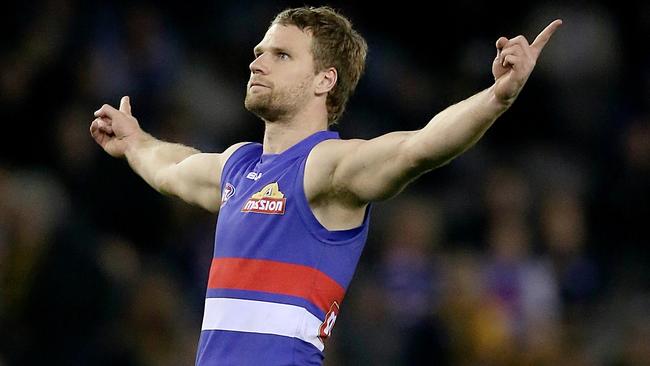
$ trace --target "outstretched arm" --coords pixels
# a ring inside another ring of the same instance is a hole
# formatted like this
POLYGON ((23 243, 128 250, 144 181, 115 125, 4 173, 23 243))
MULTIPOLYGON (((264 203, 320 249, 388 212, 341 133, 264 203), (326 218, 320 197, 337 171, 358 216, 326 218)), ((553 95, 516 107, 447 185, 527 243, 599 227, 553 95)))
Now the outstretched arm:
POLYGON ((193 148, 179 144, 169 143, 156 139, 142 130, 137 121, 132 115, 129 97, 122 97, 119 110, 105 104, 95 113, 96 119, 91 122, 90 132, 95 141, 110 155, 117 158, 126 158, 133 170, 145 180, 148 184, 161 193, 176 196, 189 203, 197 205, 213 212, 218 211, 220 204, 220 180, 223 163, 241 144, 234 145, 221 154, 213 153, 203 153, 193 148))
POLYGON ((412 180, 424 173, 448 162, 469 148, 480 139, 485 132, 500 115, 510 107, 522 89, 533 69, 542 50, 554 32, 562 24, 561 20, 556 20, 544 29, 530 46, 522 35, 509 39, 502 37, 496 42, 497 54, 492 66, 495 83, 487 89, 440 112, 422 130, 392 133, 367 141, 353 141, 347 145, 339 161, 335 163, 331 177, 334 190, 356 198, 358 204, 388 198, 399 192, 412 180))

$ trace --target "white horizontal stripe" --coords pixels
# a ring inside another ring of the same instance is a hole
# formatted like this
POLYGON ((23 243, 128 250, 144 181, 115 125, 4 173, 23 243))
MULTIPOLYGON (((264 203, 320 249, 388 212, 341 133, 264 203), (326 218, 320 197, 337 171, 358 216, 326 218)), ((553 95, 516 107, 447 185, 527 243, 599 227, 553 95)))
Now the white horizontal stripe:
POLYGON ((206 298, 202 330, 223 330, 270 334, 297 338, 312 344, 322 352, 325 346, 318 337, 319 328, 322 322, 315 316, 302 307, 291 305, 260 301, 226 298, 206 298))

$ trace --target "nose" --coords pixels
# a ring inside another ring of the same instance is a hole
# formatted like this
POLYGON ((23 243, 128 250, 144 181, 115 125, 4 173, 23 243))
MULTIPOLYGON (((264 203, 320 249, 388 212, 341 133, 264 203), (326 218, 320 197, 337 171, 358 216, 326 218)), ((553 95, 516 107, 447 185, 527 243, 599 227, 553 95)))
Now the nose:
POLYGON ((249 68, 253 74, 259 74, 257 73, 266 74, 268 73, 268 69, 264 61, 265 56, 264 52, 257 57, 250 63, 249 68))

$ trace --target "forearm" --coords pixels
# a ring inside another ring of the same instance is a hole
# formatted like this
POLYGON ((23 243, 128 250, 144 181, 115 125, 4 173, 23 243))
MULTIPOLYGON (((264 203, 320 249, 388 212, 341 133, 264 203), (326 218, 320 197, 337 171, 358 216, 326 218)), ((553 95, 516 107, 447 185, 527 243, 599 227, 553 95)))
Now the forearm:
POLYGON ((494 94, 494 85, 462 101, 447 108, 438 114, 423 128, 412 135, 406 145, 406 151, 412 156, 412 160, 425 169, 430 169, 448 162, 474 145, 494 122, 509 106, 497 100, 494 94))
POLYGON ((161 179, 162 173, 165 169, 180 162, 189 156, 200 153, 199 150, 180 144, 165 142, 157 139, 147 133, 143 133, 134 141, 125 152, 125 156, 131 168, 147 182, 151 186, 158 191, 165 193, 162 188, 163 182, 161 179))

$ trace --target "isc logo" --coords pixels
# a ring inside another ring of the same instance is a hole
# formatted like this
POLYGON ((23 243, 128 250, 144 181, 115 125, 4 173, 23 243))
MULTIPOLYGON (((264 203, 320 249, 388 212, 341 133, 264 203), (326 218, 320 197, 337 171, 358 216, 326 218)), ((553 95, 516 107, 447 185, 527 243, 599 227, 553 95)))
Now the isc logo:
POLYGON ((326 316, 324 321, 319 328, 319 339, 324 343, 327 338, 331 336, 332 328, 333 328, 339 313, 339 307, 338 302, 334 301, 331 306, 326 316))
POLYGON ((262 177, 262 173, 261 172, 259 173, 255 172, 251 172, 247 174, 246 178, 256 181, 260 179, 262 177))

